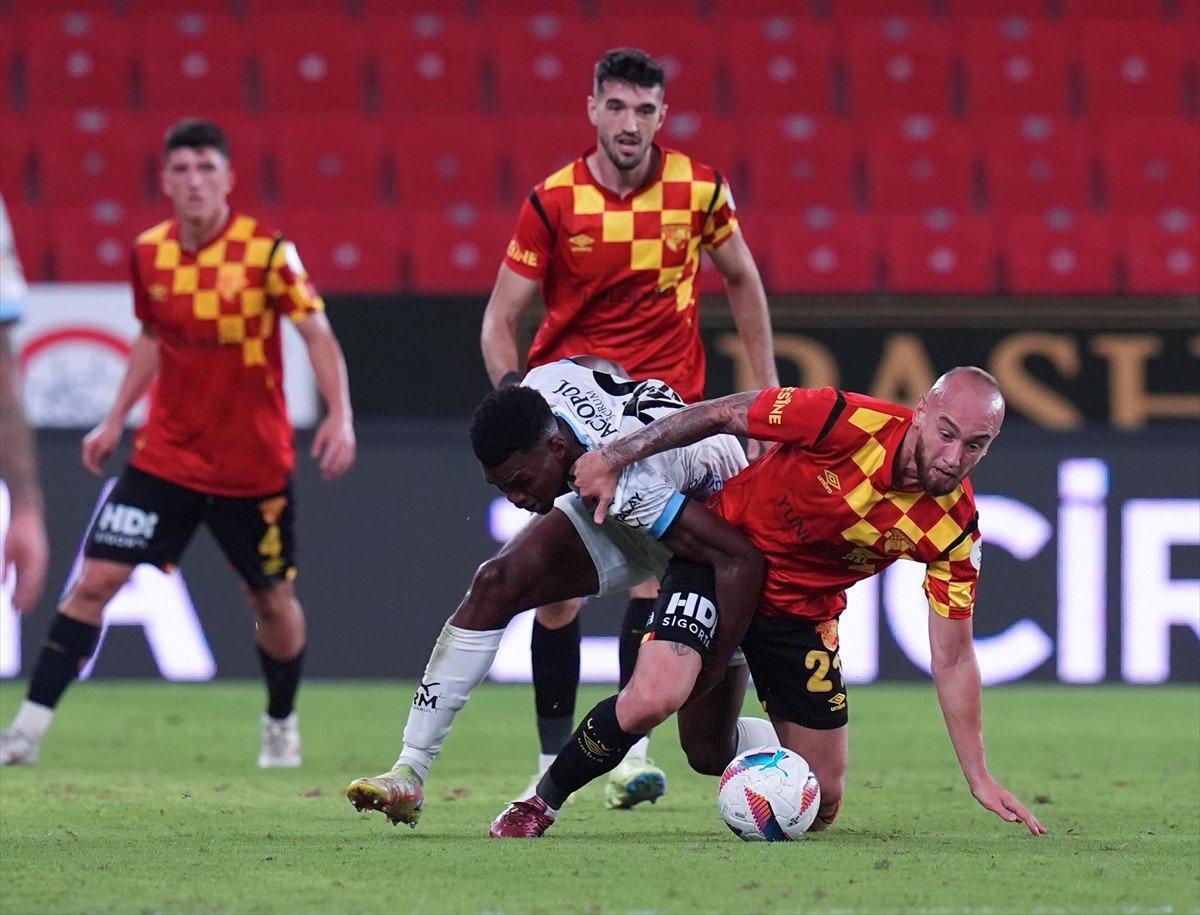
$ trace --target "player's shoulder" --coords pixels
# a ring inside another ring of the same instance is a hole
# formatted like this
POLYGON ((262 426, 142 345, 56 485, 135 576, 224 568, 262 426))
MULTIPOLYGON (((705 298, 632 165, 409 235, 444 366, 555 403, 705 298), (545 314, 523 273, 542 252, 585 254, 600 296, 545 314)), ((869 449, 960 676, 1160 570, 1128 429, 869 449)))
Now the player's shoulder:
POLYGON ((555 171, 542 180, 533 190, 540 198, 549 199, 571 194, 574 186, 579 183, 578 168, 582 162, 582 158, 576 158, 555 171))
POLYGON ((881 422, 892 420, 904 422, 912 418, 912 410, 902 405, 859 393, 842 391, 841 395, 846 405, 844 412, 846 418, 859 424, 870 417, 878 417, 881 422))
POLYGON ((152 226, 139 233, 135 239, 135 246, 139 247, 156 246, 168 238, 175 223, 175 219, 167 219, 152 226))
POLYGON ((698 181, 717 182, 719 173, 718 169, 691 156, 685 152, 674 148, 663 147, 663 181, 678 180, 686 175, 689 180, 698 181))

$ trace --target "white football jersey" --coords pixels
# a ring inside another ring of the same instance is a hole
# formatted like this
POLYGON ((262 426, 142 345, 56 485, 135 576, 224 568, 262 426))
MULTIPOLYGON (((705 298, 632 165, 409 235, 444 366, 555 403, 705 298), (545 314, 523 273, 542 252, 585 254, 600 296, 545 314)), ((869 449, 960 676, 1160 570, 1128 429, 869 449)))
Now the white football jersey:
MULTIPOLYGON (((635 381, 564 360, 532 369, 521 383, 542 393, 554 413, 569 425, 578 440, 589 450, 595 450, 685 406, 674 390, 659 380, 635 381)), ((656 454, 625 468, 618 482, 610 517, 628 527, 647 531, 659 539, 678 515, 687 498, 707 499, 748 464, 743 449, 735 437, 721 434, 687 446, 656 454)))

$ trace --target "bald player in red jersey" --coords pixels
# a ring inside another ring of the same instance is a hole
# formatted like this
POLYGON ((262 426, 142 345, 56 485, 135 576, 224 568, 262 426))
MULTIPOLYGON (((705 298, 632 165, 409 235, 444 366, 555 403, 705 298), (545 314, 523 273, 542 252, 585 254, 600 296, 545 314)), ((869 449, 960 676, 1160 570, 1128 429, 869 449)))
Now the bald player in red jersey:
MULTIPOLYGON (((544 180, 526 198, 484 315, 480 342, 489 377, 498 388, 521 380, 521 362, 517 339, 518 324, 541 288, 546 313, 529 350, 525 370, 584 354, 615 362, 629 378, 663 380, 688 403, 704 397, 705 355, 699 331, 698 280, 702 252, 707 252, 725 281, 730 306, 756 385, 778 385, 767 304, 757 267, 740 231, 730 186, 721 173, 679 151, 660 147, 653 140, 666 119, 665 72, 645 51, 625 47, 609 51, 597 63, 586 112, 597 133, 597 145, 544 180)), ((573 731, 574 700, 579 678, 579 600, 537 609, 532 638, 533 675, 541 749, 539 773, 573 731)), ((665 787, 664 774, 645 760, 646 744, 637 744, 606 786, 606 804, 624 808, 660 796, 665 787)), ((628 681, 646 619, 659 585, 653 581, 633 588, 620 639, 621 683, 628 681)), ((758 456, 757 442, 750 444, 750 457, 758 456)))
POLYGON ((88 534, 80 576, 63 599, 31 676, 27 696, 11 726, 0 735, 0 765, 34 764, 58 702, 97 646, 105 607, 140 562, 168 569, 177 564, 198 524, 205 524, 242 580, 255 617, 255 640, 267 687, 259 767, 295 767, 302 761, 295 703, 306 639, 304 615, 294 593, 293 440, 284 400, 280 321, 290 319, 304 340, 327 413, 315 432, 312 451, 326 480, 338 477, 354 463, 356 448, 344 358, 316 293, 291 242, 249 215, 232 211, 226 201, 234 182, 225 132, 210 122, 185 119, 166 132, 161 187, 175 209, 175 217, 143 232, 134 243, 131 266, 135 313, 143 328, 132 344, 126 372, 108 416, 83 440, 83 464, 97 475, 120 442, 127 414, 145 392, 151 393, 148 419, 135 435, 132 459, 98 511, 88 534))
MULTIPOLYGON (((782 744, 805 756, 818 776, 823 794, 817 829, 828 827, 840 809, 849 754, 846 686, 841 674, 837 622, 847 603, 844 589, 902 559, 925 563, 933 676, 948 732, 968 784, 979 803, 1009 822, 1023 822, 1034 836, 1046 832, 1035 816, 988 772, 983 745, 980 675, 973 648, 972 619, 979 571, 980 541, 973 490, 966 476, 987 453, 1004 420, 1004 400, 994 378, 978 368, 960 367, 942 375, 914 409, 835 389, 776 388, 733 395, 688 407, 618 442, 582 456, 572 468, 581 497, 596 502, 595 520, 605 517, 620 469, 647 456, 723 432, 779 442, 766 455, 727 483, 708 505, 747 534, 768 562, 762 599, 742 645, 760 699, 782 744)), ((739 707, 746 685, 745 674, 732 666, 720 686, 679 713, 708 721, 707 746, 685 747, 695 768, 717 775, 732 757, 733 727, 728 710, 739 707)))

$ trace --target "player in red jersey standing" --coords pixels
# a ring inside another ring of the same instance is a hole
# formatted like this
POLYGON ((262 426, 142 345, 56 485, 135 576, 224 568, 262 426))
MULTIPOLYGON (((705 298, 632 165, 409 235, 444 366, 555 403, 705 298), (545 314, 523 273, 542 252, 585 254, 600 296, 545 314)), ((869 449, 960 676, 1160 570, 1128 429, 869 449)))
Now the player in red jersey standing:
MULTIPOLYGON (((755 263, 739 229, 729 185, 718 171, 653 141, 666 116, 664 71, 650 55, 636 48, 610 50, 597 63, 586 111, 597 132, 597 146, 547 178, 526 199, 485 312, 480 340, 487 371, 496 387, 517 383, 522 377, 516 330, 540 288, 546 311, 526 359, 526 370, 583 353, 612 360, 631 378, 664 380, 688 403, 703 398, 705 355, 699 331, 697 283, 702 251, 706 251, 725 279, 731 310, 757 384, 765 388, 778 384, 767 303, 755 263)), ((541 747, 539 775, 572 732, 579 671, 578 599, 537 610, 532 639, 533 676, 541 747)), ((646 760, 645 741, 632 749, 625 764, 614 771, 605 792, 610 807, 626 807, 661 796, 666 787, 663 773, 646 760)), ((621 634, 621 683, 627 683, 658 584, 652 580, 633 589, 621 634)))
POLYGON ((105 606, 140 562, 168 569, 178 562, 198 524, 205 523, 244 582, 256 622, 256 639, 268 692, 259 767, 288 767, 300 765, 300 739, 294 707, 306 638, 304 617, 292 587, 295 574, 291 479, 294 469, 292 430, 285 407, 279 320, 290 317, 303 337, 327 413, 315 434, 311 450, 326 480, 340 476, 354 463, 356 447, 343 354, 292 243, 249 216, 231 211, 227 198, 234 185, 226 138, 219 126, 189 119, 173 125, 164 141, 162 185, 176 216, 140 234, 131 255, 134 310, 143 327, 132 346, 126 373, 107 417, 83 439, 83 465, 96 474, 120 443, 126 416, 141 396, 150 390, 150 415, 134 438, 134 454, 89 529, 81 575, 62 602, 34 668, 27 695, 11 727, 0 734, 0 764, 34 764, 59 699, 96 648, 105 606))
MULTIPOLYGON (((821 784, 822 804, 815 828, 827 828, 841 808, 849 751, 846 688, 841 674, 837 622, 846 605, 846 588, 903 558, 925 563, 933 676, 948 732, 969 787, 979 803, 1009 822, 1022 822, 1034 836, 1046 832, 1036 817, 989 773, 984 753, 979 670, 973 647, 972 620, 980 560, 980 538, 973 489, 966 476, 988 451, 1004 420, 1004 400, 995 379, 978 368, 961 367, 942 375, 914 409, 835 389, 806 390, 787 387, 737 394, 685 408, 580 459, 572 468, 582 498, 596 501, 595 521, 606 516, 620 469, 647 456, 721 433, 748 435, 780 443, 710 498, 709 506, 748 535, 768 562, 763 596, 742 645, 759 696, 782 743, 808 759, 821 784)), ((732 756, 734 722, 724 721, 724 747, 685 747, 694 766, 703 755, 701 770, 718 775, 732 756)), ((681 719, 719 711, 718 691, 680 712, 681 719)), ((727 676, 724 687, 745 690, 745 680, 727 676)))

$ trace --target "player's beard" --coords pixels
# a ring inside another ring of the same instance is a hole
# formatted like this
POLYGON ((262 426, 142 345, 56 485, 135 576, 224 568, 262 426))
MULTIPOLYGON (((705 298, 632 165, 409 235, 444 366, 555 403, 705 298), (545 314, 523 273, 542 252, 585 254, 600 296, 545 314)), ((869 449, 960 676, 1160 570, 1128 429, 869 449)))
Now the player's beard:
POLYGON ((609 138, 601 138, 601 145, 605 154, 615 168, 623 172, 631 171, 642 165, 648 151, 648 144, 642 144, 639 136, 640 154, 631 159, 623 158, 621 151, 617 144, 617 136, 609 138))
POLYGON ((915 458, 918 474, 922 487, 929 495, 937 497, 947 495, 954 491, 961 483, 961 477, 945 477, 934 474, 925 450, 923 439, 918 438, 915 450, 915 458))

